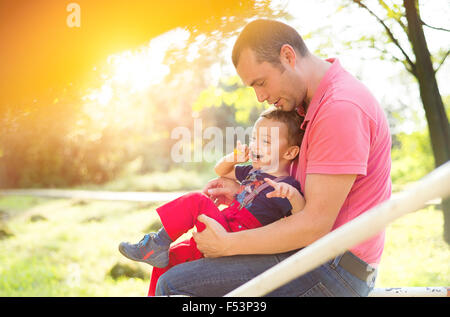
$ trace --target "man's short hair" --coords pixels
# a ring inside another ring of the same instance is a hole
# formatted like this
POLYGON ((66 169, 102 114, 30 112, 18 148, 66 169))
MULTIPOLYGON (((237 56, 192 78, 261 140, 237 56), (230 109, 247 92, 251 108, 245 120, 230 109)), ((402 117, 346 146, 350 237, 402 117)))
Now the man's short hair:
POLYGON ((235 67, 237 67, 241 52, 246 48, 250 48, 255 52, 258 62, 269 62, 276 66, 281 65, 280 56, 281 47, 286 44, 291 45, 302 57, 310 54, 302 38, 296 30, 290 26, 279 21, 263 19, 258 19, 247 24, 241 32, 234 45, 232 53, 232 60, 235 67))
POLYGON ((304 118, 299 115, 296 110, 288 111, 284 111, 275 107, 270 107, 261 113, 260 116, 267 119, 286 124, 288 132, 288 146, 300 146, 304 135, 304 131, 301 128, 304 118))

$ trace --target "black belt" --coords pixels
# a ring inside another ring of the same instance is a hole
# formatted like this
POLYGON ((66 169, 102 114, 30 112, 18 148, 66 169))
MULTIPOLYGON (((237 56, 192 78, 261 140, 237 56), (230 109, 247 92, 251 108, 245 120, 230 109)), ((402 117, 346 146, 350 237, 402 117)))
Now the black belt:
POLYGON ((347 271, 356 277, 363 281, 368 281, 369 276, 371 276, 375 270, 374 268, 347 250, 342 256, 337 264, 334 264, 340 266, 347 271))

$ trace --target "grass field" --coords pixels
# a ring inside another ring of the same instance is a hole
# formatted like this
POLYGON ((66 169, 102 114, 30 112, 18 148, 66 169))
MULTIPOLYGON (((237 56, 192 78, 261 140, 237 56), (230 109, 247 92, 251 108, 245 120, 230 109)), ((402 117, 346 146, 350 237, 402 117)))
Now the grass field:
MULTIPOLYGON (((0 205, 0 296, 145 296, 147 292, 151 267, 144 264, 135 264, 123 257, 116 249, 120 241, 139 241, 148 230, 159 228, 159 221, 154 210, 158 203, 91 202, 66 199, 42 199, 26 197, 1 197, 0 205), (131 264, 145 279, 123 277, 115 279, 109 273, 117 263, 122 264, 131 264)), ((423 286, 450 286, 450 247, 442 240, 443 217, 441 212, 431 206, 398 219, 387 228, 386 243, 378 277, 376 287, 423 286)))

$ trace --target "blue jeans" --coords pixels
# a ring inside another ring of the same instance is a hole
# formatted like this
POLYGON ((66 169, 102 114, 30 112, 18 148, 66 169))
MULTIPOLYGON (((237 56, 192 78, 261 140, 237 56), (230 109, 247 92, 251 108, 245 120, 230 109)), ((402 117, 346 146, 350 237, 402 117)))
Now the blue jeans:
MULTIPOLYGON (((211 296, 216 297, 223 296, 238 287, 295 253, 295 251, 273 255, 244 255, 216 258, 205 258, 190 262, 183 263, 173 267, 159 278, 156 288, 156 296, 184 295, 206 297, 211 296)), ((376 271, 368 281, 362 281, 338 265, 341 255, 312 270, 266 295, 272 297, 320 297, 337 296, 342 297, 367 296, 375 285, 376 271)))

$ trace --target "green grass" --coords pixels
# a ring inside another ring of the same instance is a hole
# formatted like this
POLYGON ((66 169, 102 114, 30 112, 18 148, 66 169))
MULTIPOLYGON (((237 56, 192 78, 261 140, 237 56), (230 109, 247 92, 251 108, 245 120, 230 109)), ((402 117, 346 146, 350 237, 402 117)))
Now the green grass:
MULTIPOLYGON (((67 199, 39 199, 23 197, 1 197, 0 202, 0 210, 7 212, 7 218, 3 222, 14 235, 0 241, 0 296, 146 296, 148 288, 151 267, 140 263, 136 265, 146 272, 147 279, 129 278, 113 279, 108 273, 116 263, 131 263, 117 252, 117 245, 122 241, 138 241, 150 226, 158 227, 158 219, 154 209, 158 204, 149 204, 114 202, 93 202, 83 203, 67 199), (30 219, 32 215, 42 215, 46 220, 32 222, 30 219)), ((394 222, 387 228, 386 243, 377 281, 376 287, 423 286, 450 286, 450 248, 442 239, 443 218, 442 213, 434 207, 429 207, 403 217, 394 222)))
POLYGON ((450 247, 443 239, 443 213, 433 205, 426 208, 413 213, 408 214, 398 219, 389 225, 386 231, 386 241, 377 280, 376 287, 396 287, 407 286, 411 287, 428 286, 450 286, 450 247))
MULTIPOLYGON (((127 259, 123 258, 117 250, 118 243, 125 240, 138 241, 142 236, 146 227, 157 221, 157 216, 152 207, 140 208, 141 204, 133 203, 107 202, 94 202, 81 205, 71 200, 50 200, 46 203, 20 211, 3 207, 11 216, 6 225, 15 236, 0 240, 0 296, 145 296, 149 280, 123 278, 116 281, 108 275, 109 270, 118 262, 128 263, 127 259), (30 216, 36 214, 44 216, 46 221, 30 222, 30 216), (100 221, 86 221, 96 216, 100 221)), ((143 264, 138 264, 150 277, 151 267, 143 264)), ((8 198, 13 206, 21 204, 8 198)), ((0 204, 5 203, 2 198, 0 204)))

